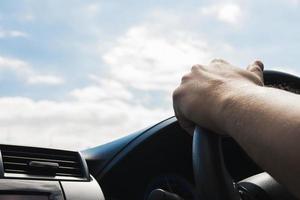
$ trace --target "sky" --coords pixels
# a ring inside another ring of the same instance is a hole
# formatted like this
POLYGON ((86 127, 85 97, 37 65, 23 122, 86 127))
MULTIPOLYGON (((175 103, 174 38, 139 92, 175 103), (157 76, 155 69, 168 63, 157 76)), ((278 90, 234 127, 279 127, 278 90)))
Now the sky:
POLYGON ((0 143, 70 149, 79 150, 103 144, 154 124, 173 115, 172 104, 172 91, 179 85, 181 76, 188 72, 193 64, 206 64, 214 58, 223 58, 236 66, 244 68, 256 59, 263 60, 266 69, 279 70, 300 75, 300 65, 298 59, 300 55, 300 0, 224 0, 204 1, 154 0, 149 1, 129 0, 110 1, 80 0, 0 0, 0 143))

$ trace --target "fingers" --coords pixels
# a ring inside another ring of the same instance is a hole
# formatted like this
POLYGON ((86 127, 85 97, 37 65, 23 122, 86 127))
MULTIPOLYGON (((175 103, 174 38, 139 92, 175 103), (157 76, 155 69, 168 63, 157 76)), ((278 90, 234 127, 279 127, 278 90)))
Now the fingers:
POLYGON ((190 121, 179 115, 175 112, 175 115, 181 127, 188 133, 192 136, 194 131, 195 125, 194 123, 190 121))
POLYGON ((249 65, 247 69, 251 71, 251 70, 255 70, 253 71, 258 70, 263 71, 264 69, 264 65, 261 61, 257 60, 255 62, 250 65, 249 65))
POLYGON ((263 82, 263 74, 264 66, 262 62, 257 60, 258 61, 256 61, 247 67, 247 71, 248 71, 255 74, 260 80, 261 81, 263 82))
POLYGON ((183 115, 179 110, 178 105, 174 103, 180 96, 181 95, 178 89, 176 89, 173 93, 173 107, 175 115, 180 125, 185 131, 191 135, 193 135, 194 129, 195 126, 193 122, 189 120, 185 117, 183 115))
POLYGON ((182 98, 183 93, 182 86, 179 86, 173 93, 173 107, 175 115, 180 125, 185 131, 191 135, 193 135, 194 129, 194 123, 186 118, 180 110, 181 107, 183 107, 178 105, 182 104, 180 102, 182 98))
POLYGON ((256 60, 254 63, 260 67, 263 72, 264 69, 264 65, 260 60, 256 60))
MULTIPOLYGON (((209 71, 209 67, 208 65, 196 64, 192 66, 191 71, 191 72, 195 72, 197 73, 201 71, 209 71)), ((212 60, 211 60, 210 64, 215 64, 216 66, 220 65, 221 66, 226 65, 230 65, 230 63, 222 59, 216 58, 212 60)))

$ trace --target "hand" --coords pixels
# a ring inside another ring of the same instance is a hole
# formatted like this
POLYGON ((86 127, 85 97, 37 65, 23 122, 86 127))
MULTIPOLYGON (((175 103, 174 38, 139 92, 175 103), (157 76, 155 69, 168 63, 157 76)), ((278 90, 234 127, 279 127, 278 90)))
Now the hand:
POLYGON ((195 124, 221 134, 225 132, 222 126, 222 110, 227 103, 227 99, 239 94, 239 91, 246 90, 251 87, 263 86, 263 63, 259 61, 256 61, 252 64, 248 66, 247 70, 240 69, 221 59, 215 59, 207 65, 200 65, 198 64, 191 67, 191 72, 182 77, 181 85, 173 92, 173 104, 175 115, 183 129, 185 129, 188 133, 193 134, 195 124))

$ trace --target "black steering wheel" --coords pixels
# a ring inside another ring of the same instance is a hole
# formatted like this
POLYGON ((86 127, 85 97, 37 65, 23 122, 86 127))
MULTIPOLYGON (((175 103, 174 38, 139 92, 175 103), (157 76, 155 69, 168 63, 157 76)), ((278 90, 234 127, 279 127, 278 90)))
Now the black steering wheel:
POLYGON ((199 198, 205 200, 239 200, 240 198, 235 184, 226 170, 223 158, 221 143, 221 137, 217 135, 199 127, 196 127, 194 132, 193 141, 193 150, 192 148, 193 156, 193 163, 194 175, 196 184, 196 188, 199 198))
MULTIPOLYGON (((193 147, 192 152, 194 176, 196 185, 196 189, 200 200, 237 200, 241 199, 239 192, 236 185, 227 171, 223 158, 222 148, 221 143, 221 137, 218 135, 202 128, 196 127, 194 132, 193 141, 193 147)), ((289 85, 295 85, 298 89, 300 86, 300 81, 299 77, 284 73, 275 71, 264 71, 264 79, 265 85, 268 85, 286 83, 289 85)))

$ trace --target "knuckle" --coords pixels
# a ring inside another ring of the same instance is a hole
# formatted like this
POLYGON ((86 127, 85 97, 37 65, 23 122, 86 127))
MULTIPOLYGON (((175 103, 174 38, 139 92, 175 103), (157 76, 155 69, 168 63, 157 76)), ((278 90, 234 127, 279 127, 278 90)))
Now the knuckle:
POLYGON ((178 87, 174 90, 172 95, 173 99, 174 100, 180 99, 178 98, 182 96, 182 91, 180 87, 181 86, 178 87))
POLYGON ((196 64, 192 66, 191 70, 192 72, 195 71, 203 70, 204 68, 204 66, 199 64, 196 64))
POLYGON ((213 63, 226 63, 228 62, 224 60, 219 58, 215 58, 210 62, 213 63))
POLYGON ((264 65, 262 61, 258 60, 257 59, 254 63, 262 70, 264 69, 264 65))
POLYGON ((248 73, 247 77, 256 84, 260 86, 263 86, 264 85, 264 81, 263 74, 261 71, 256 71, 258 70, 262 70, 260 69, 251 68, 251 70, 250 68, 248 72, 247 70, 247 75, 248 73))
POLYGON ((264 86, 264 82, 263 79, 262 79, 258 77, 256 77, 254 81, 257 85, 262 86, 264 86))
POLYGON ((257 65, 253 65, 250 67, 250 71, 255 72, 262 72, 263 70, 257 65))
POLYGON ((192 75, 191 77, 191 74, 188 74, 184 75, 181 79, 181 83, 183 83, 191 79, 192 75))
POLYGON ((256 65, 255 69, 258 71, 263 72, 263 69, 258 65, 256 65))
POLYGON ((264 80, 262 76, 257 76, 256 79, 256 83, 260 86, 264 86, 264 80))
POLYGON ((198 69, 198 65, 194 65, 191 67, 191 71, 199 70, 198 69))

